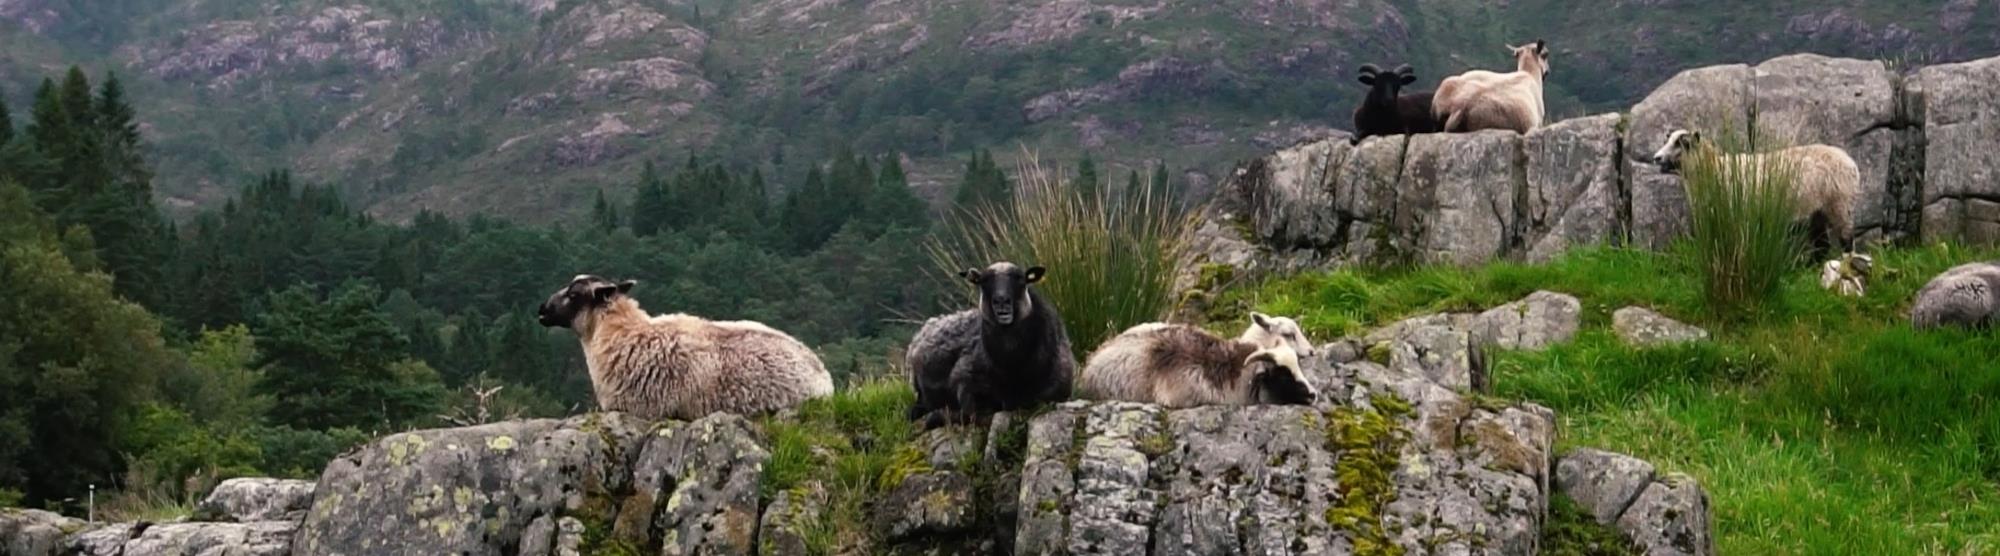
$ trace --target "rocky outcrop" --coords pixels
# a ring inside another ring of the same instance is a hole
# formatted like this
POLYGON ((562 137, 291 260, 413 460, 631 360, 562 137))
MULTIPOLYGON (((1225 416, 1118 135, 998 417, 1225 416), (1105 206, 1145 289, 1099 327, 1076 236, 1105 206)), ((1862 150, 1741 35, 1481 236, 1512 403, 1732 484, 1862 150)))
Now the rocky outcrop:
POLYGON ((65 536, 84 528, 84 521, 42 510, 9 508, 0 510, 0 555, 11 556, 41 556, 58 554, 64 545, 65 536))
POLYGON ((1643 307, 1625 307, 1613 312, 1613 329, 1615 335, 1628 344, 1641 347, 1659 347, 1708 339, 1708 331, 1695 326, 1683 323, 1643 307))
POLYGON ((1629 456, 1582 447, 1563 457, 1555 466, 1558 491, 1574 500, 1600 524, 1613 525, 1648 556, 1712 556, 1715 552, 1706 494, 1696 481, 1682 474, 1656 475, 1653 464, 1629 456))
POLYGON ((315 484, 311 481, 262 478, 234 478, 222 482, 195 508, 194 519, 201 521, 232 522, 277 521, 298 521, 312 503, 315 484))
POLYGON ((1855 207, 1855 232, 1862 241, 1937 240, 2000 241, 2000 189, 1991 169, 2000 163, 1987 145, 2000 131, 2000 114, 1987 85, 2000 77, 2000 58, 1928 67, 1902 75, 1881 62, 1802 54, 1775 58, 1756 65, 1726 65, 1685 70, 1662 84, 1624 115, 1609 114, 1550 123, 1524 136, 1505 132, 1378 137, 1350 147, 1342 137, 1306 142, 1240 164, 1205 215, 1195 250, 1198 263, 1231 265, 1248 275, 1307 267, 1394 263, 1478 264, 1496 260, 1546 261, 1575 246, 1609 244, 1661 249, 1688 231, 1687 196, 1678 177, 1662 173, 1649 159, 1671 129, 1690 128, 1718 135, 1748 136, 1753 123, 1763 138, 1789 144, 1824 143, 1845 148, 1861 168, 1862 186, 1855 207))
POLYGON ((454 30, 437 19, 400 17, 363 5, 330 6, 311 13, 275 15, 257 19, 214 21, 182 32, 173 40, 134 48, 132 63, 153 76, 172 81, 189 81, 213 87, 226 87, 275 71, 292 71, 335 67, 378 76, 403 72, 418 63, 454 50, 480 44, 484 38, 476 32, 454 30))
POLYGON ((215 523, 195 522, 150 524, 142 522, 110 525, 89 531, 70 539, 67 554, 73 556, 161 556, 223 554, 235 556, 284 556, 291 553, 289 546, 297 528, 297 522, 275 521, 260 521, 245 523, 215 523))

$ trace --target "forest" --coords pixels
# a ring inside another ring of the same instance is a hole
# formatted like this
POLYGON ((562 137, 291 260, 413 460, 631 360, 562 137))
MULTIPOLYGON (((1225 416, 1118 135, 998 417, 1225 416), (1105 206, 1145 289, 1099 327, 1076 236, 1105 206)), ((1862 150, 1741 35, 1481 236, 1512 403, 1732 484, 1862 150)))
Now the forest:
MULTIPOLYGON (((925 239, 939 215, 1008 197, 1011 178, 985 153, 973 154, 947 206, 937 211, 911 192, 899 160, 847 151, 789 181, 695 159, 646 165, 639 176, 600 188, 588 221, 543 228, 483 217, 456 220, 426 211, 406 224, 379 221, 344 202, 331 184, 302 183, 280 169, 246 183, 232 201, 184 221, 167 220, 153 202, 151 171, 130 101, 115 74, 92 80, 74 67, 61 77, 43 80, 27 113, 16 119, 0 102, 0 290, 0 439, 0 505, 76 506, 90 487, 144 497, 133 505, 179 504, 221 478, 255 474, 311 477, 331 456, 370 437, 411 428, 589 411, 590 389, 574 335, 534 323, 533 306, 578 272, 639 279, 636 296, 649 310, 774 323, 818 349, 839 383, 883 371, 914 324, 953 294, 931 279, 925 239)), ((1079 184, 1100 181, 1087 158, 1076 169, 1079 184)), ((1164 184, 1163 168, 1148 178, 1164 184)))

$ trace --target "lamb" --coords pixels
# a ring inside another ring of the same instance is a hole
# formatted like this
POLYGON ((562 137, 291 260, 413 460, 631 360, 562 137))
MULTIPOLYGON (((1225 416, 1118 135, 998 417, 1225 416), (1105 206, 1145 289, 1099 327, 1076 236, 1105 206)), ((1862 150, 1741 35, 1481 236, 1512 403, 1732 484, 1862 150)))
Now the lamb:
POLYGON ((1113 338, 1089 357, 1078 387, 1087 398, 1152 403, 1175 409, 1205 405, 1310 404, 1318 400, 1318 392, 1298 362, 1300 355, 1311 356, 1314 349, 1293 320, 1253 313, 1253 324, 1237 339, 1225 339, 1193 326, 1157 323, 1135 326, 1113 338))
POLYGON ((1533 44, 1508 47, 1517 60, 1517 71, 1505 74, 1482 70, 1473 70, 1445 79, 1434 94, 1433 117, 1442 123, 1442 130, 1448 132, 1466 132, 1490 129, 1509 129, 1524 134, 1541 125, 1546 112, 1543 97, 1543 80, 1551 69, 1546 42, 1538 39, 1533 44))
POLYGON ((1865 283, 1872 270, 1872 257, 1864 254, 1847 253, 1836 259, 1825 261, 1822 265, 1820 284, 1823 289, 1833 290, 1837 295, 1857 297, 1865 295, 1865 283))
POLYGON ((1355 134, 1351 142, 1358 145, 1363 139, 1373 136, 1438 132, 1441 128, 1432 113, 1433 92, 1423 91, 1399 95, 1399 90, 1415 81, 1412 68, 1407 64, 1398 66, 1391 72, 1383 72, 1374 64, 1364 64, 1360 69, 1359 82, 1371 86, 1368 94, 1353 113, 1355 134))
POLYGON ((745 321, 711 321, 684 314, 649 316, 629 294, 636 281, 614 282, 595 275, 579 275, 540 306, 537 319, 545 327, 569 327, 580 337, 597 403, 604 410, 625 412, 641 418, 692 420, 714 412, 754 414, 792 408, 807 400, 832 395, 833 381, 815 352, 790 336, 760 323, 745 321))
POLYGON ((1915 294, 1910 313, 1912 327, 1918 329, 1930 329, 1950 325, 1971 328, 1985 328, 2000 320, 2000 260, 1969 263, 1951 268, 1931 280, 1915 294))
POLYGON ((968 423, 1001 411, 1029 408, 1042 403, 1068 400, 1076 362, 1061 317, 1054 306, 1031 286, 1046 274, 1042 266, 1024 269, 1010 262, 996 262, 983 270, 967 269, 959 275, 979 289, 979 307, 928 319, 911 340, 905 357, 917 399, 907 415, 910 420, 921 420, 926 430, 951 422, 968 423))
MULTIPOLYGON (((1816 254, 1824 254, 1835 248, 1847 253, 1853 246, 1853 208, 1859 195, 1860 173, 1855 161, 1841 148, 1822 144, 1788 147, 1764 153, 1722 155, 1725 163, 1758 171, 1768 167, 1793 167, 1797 173, 1793 191, 1795 221, 1808 222, 1810 227, 1821 228, 1810 232, 1816 254), (1777 160, 1760 160, 1769 157, 1777 160)), ((1698 132, 1678 128, 1670 132, 1661 148, 1652 155, 1652 161, 1666 173, 1677 174, 1687 153, 1705 143, 1698 132)))

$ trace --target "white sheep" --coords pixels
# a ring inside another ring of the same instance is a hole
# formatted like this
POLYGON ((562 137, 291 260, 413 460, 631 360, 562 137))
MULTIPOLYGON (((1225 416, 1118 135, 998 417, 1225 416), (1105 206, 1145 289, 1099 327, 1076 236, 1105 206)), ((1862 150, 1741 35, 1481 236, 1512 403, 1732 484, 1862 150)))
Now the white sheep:
POLYGON ((1912 326, 1919 330, 1951 325, 1973 328, 1984 328, 2000 318, 2000 260, 1964 264, 1947 270, 1931 280, 1915 294, 1910 315, 1912 326))
POLYGON ((1198 328, 1185 325, 1153 323, 1132 327, 1110 340, 1090 356, 1078 384, 1084 398, 1152 403, 1175 409, 1205 405, 1248 405, 1257 403, 1310 404, 1318 399, 1318 392, 1299 363, 1299 357, 1312 355, 1312 346, 1292 319, 1253 314, 1253 325, 1236 339, 1225 339, 1198 328))
POLYGON ((1872 270, 1872 257, 1864 254, 1847 253, 1838 258, 1826 261, 1822 265, 1820 284, 1822 288, 1834 291, 1837 295, 1857 297, 1865 295, 1865 283, 1872 270))
POLYGON ((1533 44, 1507 47, 1517 60, 1517 70, 1508 74, 1482 70, 1472 70, 1447 78, 1441 82, 1433 98, 1432 113, 1446 132, 1466 132, 1490 129, 1509 129, 1525 134, 1541 125, 1546 113, 1543 96, 1543 80, 1551 68, 1545 41, 1537 39, 1533 44))
MULTIPOLYGON (((1842 148, 1821 144, 1813 144, 1757 153, 1721 155, 1723 164, 1753 172, 1762 172, 1769 168, 1790 168, 1797 173, 1792 194, 1795 221, 1824 225, 1824 232, 1812 234, 1818 252, 1837 250, 1845 252, 1853 247, 1853 210, 1859 196, 1860 172, 1854 160, 1842 148)), ((1678 173, 1685 155, 1704 142, 1699 132, 1678 129, 1670 132, 1665 142, 1652 157, 1653 162, 1667 173, 1678 173)))
POLYGON ((716 412, 754 414, 794 407, 808 399, 829 396, 834 389, 831 377, 814 351, 792 337, 755 321, 711 321, 684 314, 649 316, 628 293, 636 281, 613 282, 597 276, 581 275, 553 294, 539 309, 539 321, 543 326, 571 328, 580 337, 597 402, 603 410, 624 412, 647 419, 694 419, 716 412))

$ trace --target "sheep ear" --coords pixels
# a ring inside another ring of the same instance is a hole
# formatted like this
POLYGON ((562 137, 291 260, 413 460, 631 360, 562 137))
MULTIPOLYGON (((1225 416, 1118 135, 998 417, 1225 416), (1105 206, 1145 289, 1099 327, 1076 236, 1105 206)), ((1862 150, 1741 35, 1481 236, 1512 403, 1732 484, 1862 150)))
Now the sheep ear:
POLYGON ((1036 266, 1028 269, 1025 274, 1027 282, 1032 284, 1041 280, 1045 274, 1046 270, 1044 267, 1036 266))
POLYGON ((1372 86, 1375 84, 1376 77, 1374 74, 1366 73, 1362 73, 1358 78, 1359 82, 1365 85, 1372 86))
POLYGON ((617 291, 622 294, 628 293, 639 283, 635 280, 625 280, 617 283, 617 291))
POLYGON ((960 277, 973 284, 980 284, 980 274, 979 270, 969 268, 958 273, 960 277))
POLYGON ((1544 56, 1547 54, 1546 41, 1542 39, 1537 39, 1534 44, 1536 53, 1544 56))
POLYGON ((1410 85, 1416 81, 1416 77, 1411 74, 1406 73, 1400 76, 1400 81, 1401 85, 1410 85))
POLYGON ((1273 324, 1271 321, 1269 316, 1262 313, 1254 312, 1251 315, 1254 323, 1261 328, 1270 328, 1273 324))
POLYGON ((599 302, 609 301, 614 294, 621 292, 620 286, 609 284, 600 284, 592 288, 592 295, 595 300, 599 302))

